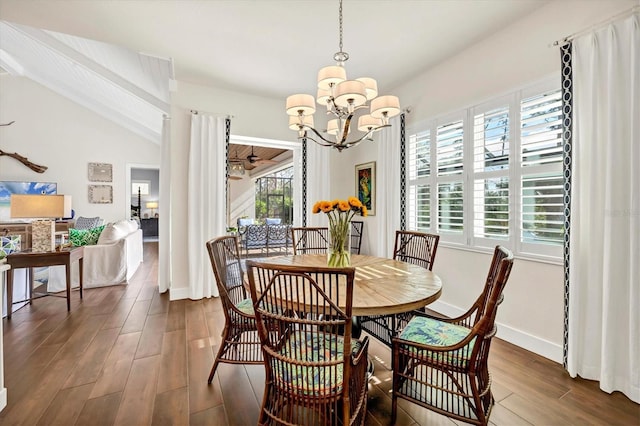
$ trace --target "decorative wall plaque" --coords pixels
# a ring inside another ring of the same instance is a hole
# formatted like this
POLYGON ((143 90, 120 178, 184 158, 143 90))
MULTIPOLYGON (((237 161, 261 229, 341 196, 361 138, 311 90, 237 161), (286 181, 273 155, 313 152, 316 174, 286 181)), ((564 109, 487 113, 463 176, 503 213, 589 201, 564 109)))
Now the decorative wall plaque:
POLYGON ((112 182, 113 177, 112 168, 112 164, 104 163, 89 163, 88 168, 88 175, 89 181, 100 182, 112 182))
POLYGON ((90 203, 105 204, 111 204, 113 201, 113 189, 111 185, 89 185, 88 196, 90 203))

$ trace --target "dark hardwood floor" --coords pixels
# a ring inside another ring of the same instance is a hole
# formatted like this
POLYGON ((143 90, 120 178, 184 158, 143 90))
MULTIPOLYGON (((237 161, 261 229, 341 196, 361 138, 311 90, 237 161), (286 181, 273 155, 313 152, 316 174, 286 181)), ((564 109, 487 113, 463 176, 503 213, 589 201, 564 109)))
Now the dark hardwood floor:
MULTIPOLYGON (((8 391, 8 405, 0 414, 0 425, 250 425, 256 423, 263 388, 264 376, 262 366, 220 365, 212 385, 207 385, 207 378, 219 341, 224 319, 219 299, 169 301, 168 294, 159 294, 157 288, 157 243, 145 243, 145 261, 129 285, 86 290, 82 302, 77 291, 73 292, 71 313, 67 313, 65 299, 49 297, 40 299, 13 314, 12 320, 3 319, 5 384, 8 391)), ((640 407, 619 393, 607 394, 599 390, 596 382, 570 378, 560 365, 500 340, 495 339, 490 360, 496 404, 489 421, 496 425, 640 425, 640 407)), ((391 400, 390 351, 373 339, 370 351, 375 363, 375 374, 370 383, 367 425, 388 425, 390 420, 391 400)), ((454 425, 451 420, 401 400, 397 425, 454 425)))

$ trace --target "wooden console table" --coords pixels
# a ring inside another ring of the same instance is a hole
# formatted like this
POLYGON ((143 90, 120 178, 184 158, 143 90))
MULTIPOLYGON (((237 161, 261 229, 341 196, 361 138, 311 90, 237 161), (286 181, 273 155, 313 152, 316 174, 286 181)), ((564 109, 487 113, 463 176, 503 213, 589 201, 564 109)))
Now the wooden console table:
MULTIPOLYGON (((80 297, 82 300, 83 294, 83 247, 69 247, 58 251, 34 253, 29 249, 9 254, 6 258, 7 263, 12 268, 7 271, 7 319, 11 319, 12 314, 13 296, 13 275, 15 269, 24 268, 29 268, 29 304, 33 298, 33 282, 34 281, 33 268, 49 266, 64 265, 66 269, 66 288, 67 310, 70 311, 71 281, 71 264, 77 260, 79 263, 79 283, 80 297)), ((62 297, 57 295, 49 293, 45 293, 40 297, 48 295, 62 297)))

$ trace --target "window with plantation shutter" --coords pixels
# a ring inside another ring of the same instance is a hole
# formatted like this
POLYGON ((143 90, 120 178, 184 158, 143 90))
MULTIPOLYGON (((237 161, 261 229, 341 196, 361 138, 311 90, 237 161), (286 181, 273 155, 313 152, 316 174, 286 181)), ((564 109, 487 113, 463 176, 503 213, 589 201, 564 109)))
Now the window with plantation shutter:
POLYGON ((463 231, 463 214, 464 210, 463 205, 463 184, 459 180, 458 182, 442 183, 438 184, 438 231, 442 233, 452 233, 461 234, 463 231))
POLYGON ((454 174, 461 174, 463 171, 463 120, 458 121, 439 126, 437 129, 437 169, 438 176, 444 176, 454 174))
POLYGON ((559 89, 524 98, 520 105, 520 133, 521 145, 520 154, 522 175, 521 180, 521 218, 520 241, 525 244, 540 244, 560 246, 563 242, 564 225, 563 216, 562 140, 561 94, 559 89))
POLYGON ((526 175, 522 177, 522 218, 521 241, 528 243, 537 243, 557 245, 563 243, 563 180, 562 175, 553 174, 545 175, 526 175))
POLYGON ((407 157, 407 197, 408 223, 410 229, 438 233, 441 245, 460 246, 489 251, 498 244, 506 245, 519 256, 558 262, 562 259, 562 244, 564 236, 562 163, 563 159, 561 103, 561 93, 556 79, 550 79, 451 114, 423 123, 416 129, 408 129, 409 149, 407 157))
POLYGON ((478 239, 477 245, 491 246, 495 243, 490 241, 484 243, 479 239, 494 239, 505 240, 510 236, 509 178, 510 128, 509 105, 493 108, 487 109, 480 107, 474 108, 473 125, 473 145, 474 149, 473 160, 473 237, 478 239))
POLYGON ((561 91, 554 91, 549 93, 538 95, 522 100, 521 105, 521 163, 523 168, 555 163, 561 163, 562 159, 561 91))
POLYGON ((425 131, 410 136, 408 146, 408 155, 409 163, 407 168, 408 178, 408 195, 407 200, 408 206, 408 218, 411 229, 427 232, 431 231, 430 176, 431 178, 431 142, 430 131, 425 131))

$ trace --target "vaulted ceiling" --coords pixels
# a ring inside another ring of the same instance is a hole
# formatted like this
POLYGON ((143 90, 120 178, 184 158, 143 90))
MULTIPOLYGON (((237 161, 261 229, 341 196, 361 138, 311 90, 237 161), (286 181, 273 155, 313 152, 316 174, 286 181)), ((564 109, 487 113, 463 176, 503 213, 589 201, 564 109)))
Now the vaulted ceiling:
MULTIPOLYGON (((167 88, 158 86, 160 81, 178 80, 280 99, 297 92, 314 94, 317 69, 333 64, 333 55, 338 49, 338 1, 318 0, 293 1, 289 0, 201 1, 172 0, 154 1, 0 0, 0 20, 6 22, 0 35, 0 65, 9 71, 63 87, 75 100, 88 106, 103 109, 103 113, 126 126, 138 126, 139 133, 158 139, 157 118, 169 104, 167 88), (16 43, 16 34, 27 36, 28 40, 16 43), (146 104, 143 109, 136 100, 146 104)), ((459 53, 544 5, 548 0, 344 0, 344 49, 351 57, 346 64, 348 77, 376 77, 381 95, 391 93, 394 87, 459 53)))

